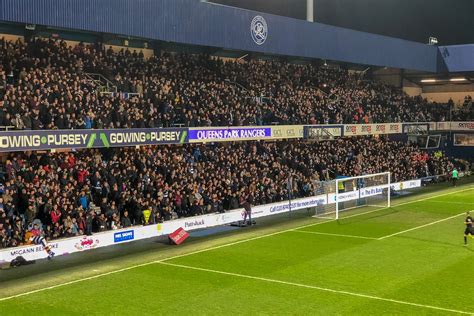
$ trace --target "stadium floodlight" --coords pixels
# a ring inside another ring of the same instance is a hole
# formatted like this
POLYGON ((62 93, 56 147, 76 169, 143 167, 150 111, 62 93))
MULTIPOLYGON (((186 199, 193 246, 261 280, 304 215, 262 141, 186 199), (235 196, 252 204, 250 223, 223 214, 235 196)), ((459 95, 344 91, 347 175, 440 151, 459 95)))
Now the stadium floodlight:
POLYGON ((429 40, 428 45, 437 45, 438 43, 438 39, 435 37, 429 37, 429 40))
POLYGON ((435 79, 422 79, 421 82, 424 83, 434 83, 438 81, 435 79))
POLYGON ((462 82, 468 80, 465 78, 452 78, 450 79, 449 80, 449 81, 454 82, 462 82))

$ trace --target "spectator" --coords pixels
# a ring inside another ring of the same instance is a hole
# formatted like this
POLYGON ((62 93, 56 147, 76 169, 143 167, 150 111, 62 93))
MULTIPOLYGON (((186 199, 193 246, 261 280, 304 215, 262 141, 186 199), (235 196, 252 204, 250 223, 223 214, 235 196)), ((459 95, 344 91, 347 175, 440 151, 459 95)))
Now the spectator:
POLYGON ((2 247, 18 244, 32 223, 38 223, 47 238, 59 238, 127 227, 143 223, 144 211, 149 210, 147 225, 177 218, 244 208, 248 210, 250 205, 268 204, 284 200, 288 197, 288 174, 292 174, 292 198, 311 196, 316 192, 320 181, 331 180, 337 175, 352 176, 363 174, 391 171, 393 183, 429 175, 446 174, 455 167, 463 171, 466 167, 462 161, 454 161, 439 152, 430 155, 420 150, 416 145, 390 141, 382 137, 354 137, 314 143, 305 141, 228 143, 216 145, 199 145, 200 159, 195 159, 196 145, 109 149, 105 151, 87 150, 65 153, 47 153, 37 154, 11 153, 2 167, 5 171, 4 192, 0 197, 0 231, 2 247), (82 179, 76 176, 82 171, 87 170, 82 179))

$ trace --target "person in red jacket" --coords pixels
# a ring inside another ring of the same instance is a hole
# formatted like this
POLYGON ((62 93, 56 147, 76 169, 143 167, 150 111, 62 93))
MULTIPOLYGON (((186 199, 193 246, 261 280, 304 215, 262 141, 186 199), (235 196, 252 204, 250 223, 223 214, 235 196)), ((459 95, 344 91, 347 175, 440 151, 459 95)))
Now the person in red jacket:
POLYGON ((61 215, 61 211, 59 210, 57 205, 55 205, 53 209, 50 213, 52 224, 53 222, 53 225, 60 221, 61 215))
POLYGON ((84 184, 86 179, 89 175, 88 171, 81 167, 78 171, 77 174, 77 179, 80 184, 84 184))

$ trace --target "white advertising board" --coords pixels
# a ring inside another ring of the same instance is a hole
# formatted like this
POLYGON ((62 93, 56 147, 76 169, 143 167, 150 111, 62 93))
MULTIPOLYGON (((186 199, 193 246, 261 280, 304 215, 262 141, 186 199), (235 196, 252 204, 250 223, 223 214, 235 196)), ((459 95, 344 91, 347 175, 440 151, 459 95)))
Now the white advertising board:
MULTIPOLYGON (((218 226, 235 222, 243 219, 243 208, 225 213, 203 215, 189 218, 184 218, 146 226, 135 226, 119 230, 97 233, 91 236, 81 236, 65 239, 53 240, 49 244, 57 256, 64 255, 138 240, 167 235, 181 227, 188 231, 218 226)), ((36 245, 30 245, 12 248, 8 248, 0 251, 0 262, 4 261, 9 262, 18 256, 22 256, 28 260, 32 260, 45 259, 47 255, 42 246, 36 245)), ((297 199, 291 201, 291 210, 298 210, 322 205, 335 203, 335 194, 329 194, 297 199)), ((252 207, 252 218, 258 218, 281 213, 285 213, 290 211, 290 206, 288 201, 274 203, 252 207)), ((359 197, 359 190, 343 193, 339 195, 339 201, 342 202, 379 194, 387 185, 365 188, 361 189, 359 197)), ((421 187, 421 179, 391 184, 392 190, 398 190, 421 187)))

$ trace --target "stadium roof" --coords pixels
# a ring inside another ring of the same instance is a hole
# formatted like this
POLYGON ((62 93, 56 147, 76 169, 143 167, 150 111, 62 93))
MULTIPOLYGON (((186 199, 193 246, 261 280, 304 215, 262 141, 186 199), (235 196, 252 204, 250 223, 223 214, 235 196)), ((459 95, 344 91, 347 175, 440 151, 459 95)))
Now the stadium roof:
MULTIPOLYGON (((427 43, 430 36, 437 37, 440 45, 449 45, 474 43, 474 1, 470 0, 365 0, 314 0, 314 17, 316 22, 399 38, 420 42, 427 43)), ((300 19, 306 19, 306 0, 212 0, 208 0, 211 2, 253 10, 300 19)))

